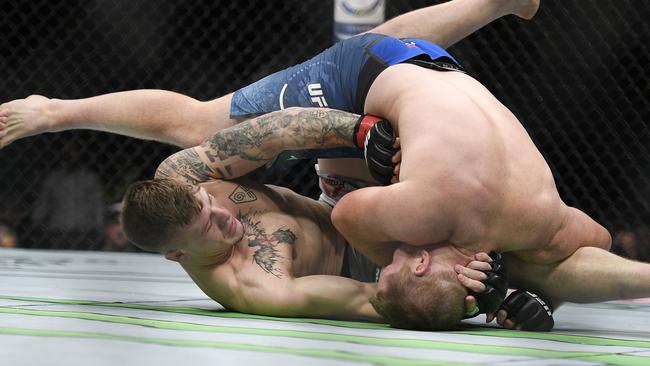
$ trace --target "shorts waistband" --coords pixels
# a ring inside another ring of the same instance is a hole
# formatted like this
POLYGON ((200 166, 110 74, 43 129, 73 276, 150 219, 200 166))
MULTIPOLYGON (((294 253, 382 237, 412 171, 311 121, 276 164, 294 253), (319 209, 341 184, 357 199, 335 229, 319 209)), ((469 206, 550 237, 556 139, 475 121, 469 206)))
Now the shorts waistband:
MULTIPOLYGON (((383 62, 379 59, 375 57, 369 57, 362 67, 358 77, 357 88, 354 103, 354 113, 360 114, 364 114, 364 110, 365 100, 371 86, 380 73, 390 66, 393 66, 383 62)), ((462 66, 449 57, 443 56, 432 60, 428 54, 421 54, 398 63, 407 63, 426 68, 438 71, 454 71, 466 73, 462 66)))
POLYGON ((321 170, 317 163, 314 167, 319 178, 319 187, 321 190, 320 200, 326 203, 332 207, 334 207, 339 200, 346 194, 360 188, 371 186, 371 183, 356 179, 337 175, 327 172, 321 170))

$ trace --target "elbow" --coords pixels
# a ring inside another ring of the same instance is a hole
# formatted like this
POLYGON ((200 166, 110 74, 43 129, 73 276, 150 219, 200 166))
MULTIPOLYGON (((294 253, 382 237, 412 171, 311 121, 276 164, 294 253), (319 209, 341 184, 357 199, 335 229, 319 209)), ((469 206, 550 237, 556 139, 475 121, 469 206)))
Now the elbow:
POLYGON ((159 165, 154 175, 154 179, 157 179, 168 178, 168 174, 164 172, 166 171, 166 169, 165 165, 165 161, 159 165))
POLYGON ((156 170, 154 175, 154 179, 159 179, 166 178, 170 177, 165 172, 165 162, 164 162, 160 164, 156 170))
POLYGON ((599 241, 600 243, 600 247, 608 251, 611 249, 612 243, 612 237, 609 231, 603 227, 601 227, 601 232, 599 241))
POLYGON ((350 231, 349 230, 351 223, 350 216, 348 206, 349 206, 348 201, 350 201, 349 196, 344 196, 334 207, 331 213, 331 219, 332 223, 339 233, 340 233, 345 237, 347 237, 346 233, 350 231))
POLYGON ((177 154, 174 154, 165 159, 158 167, 154 175, 154 179, 173 178, 175 175, 175 166, 173 158, 177 154))

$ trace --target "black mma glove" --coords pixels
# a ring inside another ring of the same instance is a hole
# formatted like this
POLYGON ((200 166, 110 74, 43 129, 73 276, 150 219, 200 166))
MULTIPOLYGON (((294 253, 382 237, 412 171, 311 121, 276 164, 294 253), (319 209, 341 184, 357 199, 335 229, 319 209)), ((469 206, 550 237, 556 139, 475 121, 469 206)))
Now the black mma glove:
POLYGON ((554 325, 554 321, 552 316, 553 306, 549 300, 545 299, 540 296, 528 291, 521 290, 517 290, 510 295, 502 305, 502 309, 506 310, 508 314, 506 317, 515 323, 515 329, 529 331, 550 331, 554 325))
POLYGON ((357 147, 364 150, 364 156, 371 175, 376 180, 383 185, 389 185, 393 176, 393 171, 396 164, 390 160, 398 150, 394 146, 396 139, 394 132, 389 122, 381 118, 369 115, 363 115, 359 119, 355 127, 354 136, 354 142, 357 147))
POLYGON ((492 269, 488 271, 483 271, 487 276, 484 280, 480 281, 486 286, 485 290, 479 293, 470 291, 470 294, 476 298, 478 305, 478 312, 466 317, 472 317, 478 314, 491 313, 496 313, 501 306, 506 296, 508 288, 508 282, 505 265, 503 264, 501 254, 493 251, 488 254, 493 260, 491 264, 492 269))

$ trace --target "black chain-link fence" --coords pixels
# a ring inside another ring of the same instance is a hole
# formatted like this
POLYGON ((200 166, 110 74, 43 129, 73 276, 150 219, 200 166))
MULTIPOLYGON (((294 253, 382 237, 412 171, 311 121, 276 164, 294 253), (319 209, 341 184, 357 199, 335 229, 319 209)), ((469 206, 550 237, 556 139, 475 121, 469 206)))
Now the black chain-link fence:
MULTIPOLYGON (((650 3, 646 1, 542 0, 542 7, 532 23, 511 16, 497 21, 450 49, 462 63, 520 118, 552 166, 560 192, 566 203, 581 208, 614 233, 623 230, 642 232, 650 220, 650 42, 650 3)), ((271 73, 308 58, 333 43, 333 1, 327 0, 247 1, 65 1, 2 1, 0 23, 0 102, 35 94, 61 98, 81 98, 114 91, 143 88, 169 89, 203 100, 214 99, 271 73)), ((17 229, 20 246, 90 249, 116 249, 107 230, 115 217, 109 206, 119 201, 128 182, 151 177, 157 164, 176 148, 99 132, 78 131, 38 136, 20 140, 0 151, 0 219, 17 229), (67 223, 51 218, 67 208, 51 192, 82 201, 71 205, 90 207, 80 215, 85 228, 53 229, 56 225, 66 227, 67 223), (101 217, 96 217, 95 201, 100 203, 101 217)), ((289 186, 300 193, 315 197, 318 191, 311 162, 301 162, 290 168, 291 174, 258 173, 265 181, 289 186)), ((387 1, 387 18, 437 2, 430 1, 387 1)), ((636 242, 644 236, 635 234, 636 242)))

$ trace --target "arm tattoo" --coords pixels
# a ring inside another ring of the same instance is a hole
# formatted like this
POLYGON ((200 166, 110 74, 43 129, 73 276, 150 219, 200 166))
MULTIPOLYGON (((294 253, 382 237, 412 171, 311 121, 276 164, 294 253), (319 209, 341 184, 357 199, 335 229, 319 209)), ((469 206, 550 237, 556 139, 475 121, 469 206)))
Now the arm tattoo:
POLYGON ((310 108, 294 108, 270 113, 250 120, 220 131, 200 145, 205 156, 205 163, 194 148, 182 150, 165 160, 158 169, 155 177, 180 177, 193 184, 204 182, 211 179, 230 179, 241 176, 270 160, 283 150, 322 148, 332 148, 344 146, 354 147, 353 140, 354 131, 358 118, 356 114, 334 110, 310 108), (246 164, 242 166, 237 165, 241 160, 260 164, 246 164), (229 163, 225 161, 234 157, 229 163))
MULTIPOLYGON (((290 149, 331 148, 345 146, 353 147, 352 142, 358 115, 342 111, 322 109, 304 109, 300 108, 295 110, 290 109, 267 114, 218 132, 202 144, 207 157, 210 161, 216 165, 230 158, 234 157, 244 160, 263 163, 270 160, 283 149, 290 149)), ((214 176, 223 179, 233 178, 233 172, 227 165, 225 169, 213 169, 214 176)))
POLYGON ((211 171, 204 162, 203 163, 194 149, 190 148, 178 152, 167 158, 158 168, 156 174, 156 178, 160 178, 167 177, 167 178, 180 177, 190 183, 195 184, 209 180, 211 177, 206 173, 211 171))
POLYGON ((244 228, 244 233, 247 238, 249 247, 259 247, 253 254, 252 261, 258 265, 264 271, 278 278, 282 278, 283 271, 275 265, 278 261, 286 258, 282 256, 276 247, 281 244, 293 245, 296 240, 296 236, 290 229, 282 227, 278 229, 271 234, 267 234, 265 228, 261 226, 260 221, 254 218, 261 212, 255 212, 246 214, 239 213, 238 218, 244 228))
POLYGON ((310 145, 316 145, 312 147, 344 146, 348 145, 350 141, 353 141, 355 127, 359 116, 351 113, 335 110, 311 109, 303 110, 292 116, 285 116, 287 125, 292 125, 292 135, 296 147, 307 147, 310 145))

